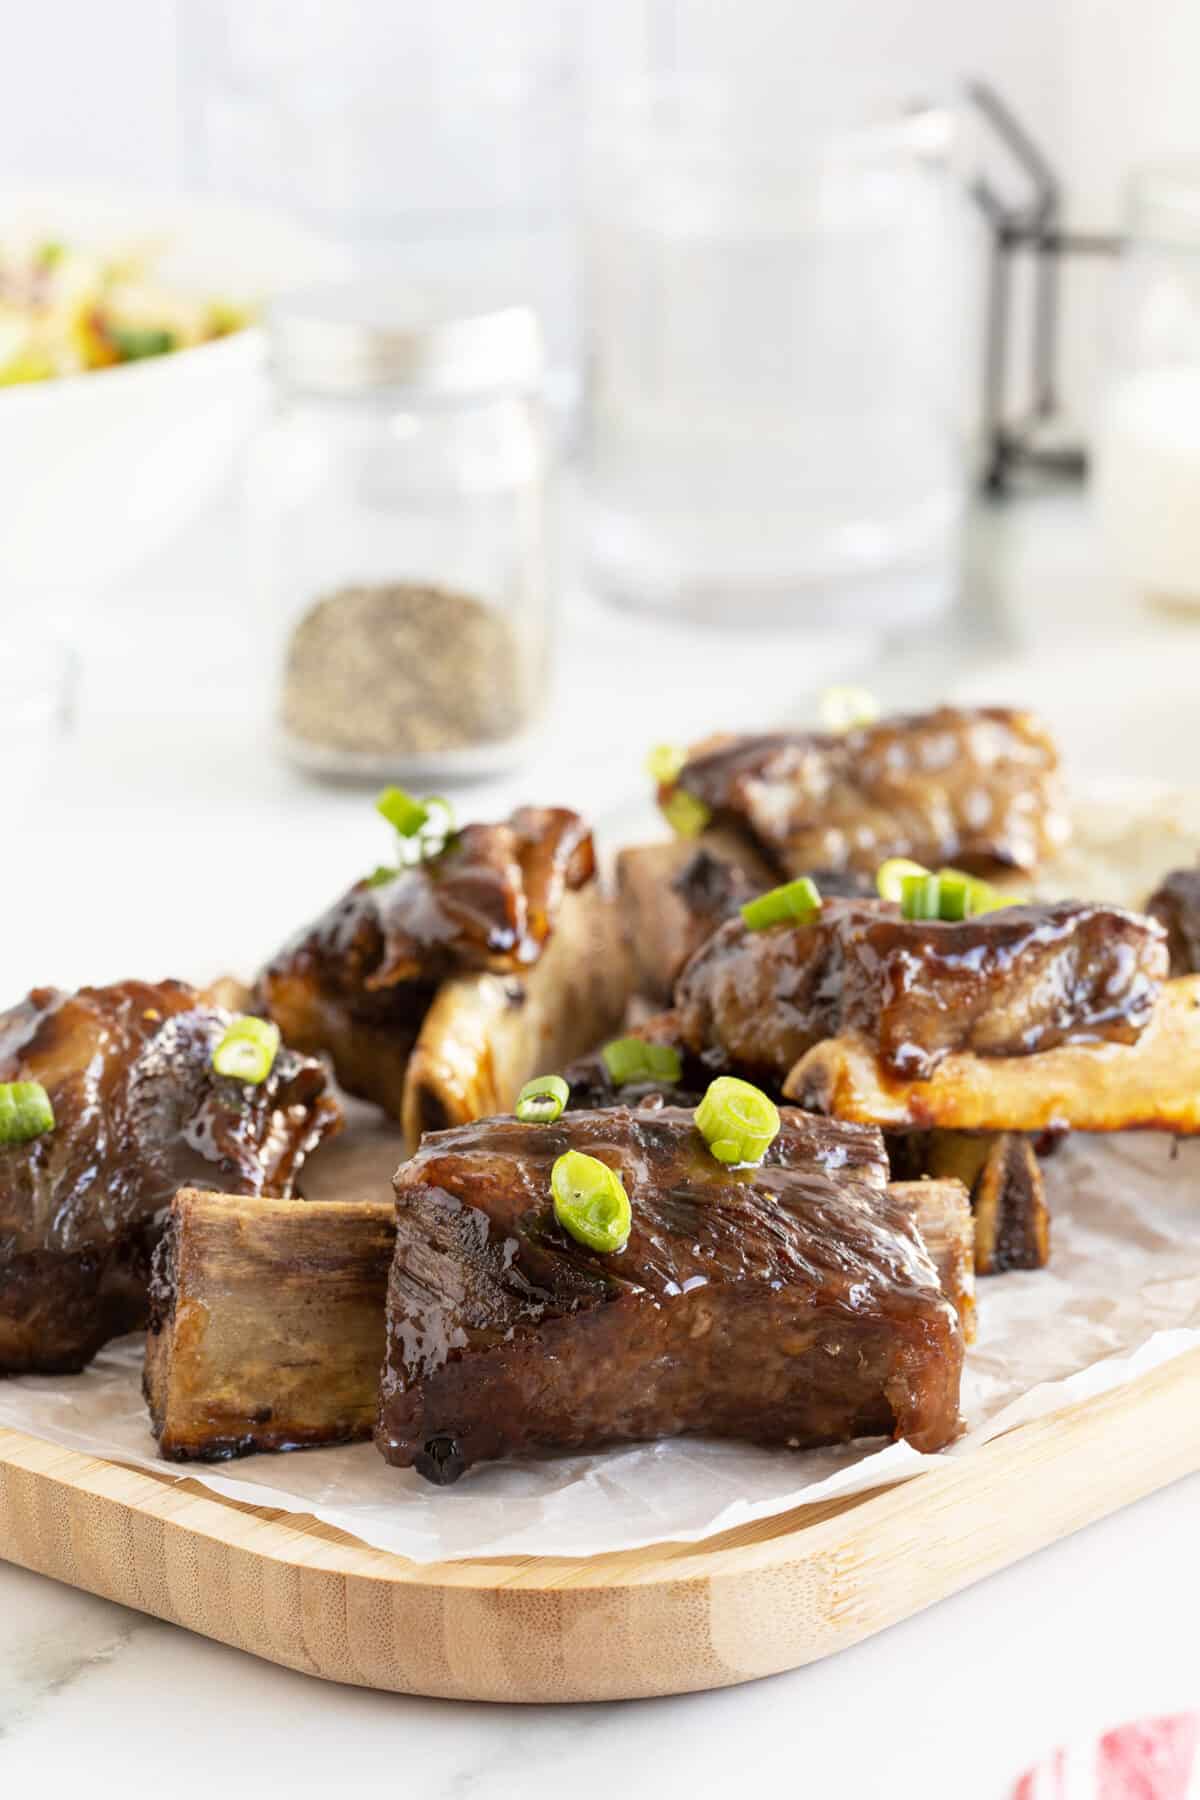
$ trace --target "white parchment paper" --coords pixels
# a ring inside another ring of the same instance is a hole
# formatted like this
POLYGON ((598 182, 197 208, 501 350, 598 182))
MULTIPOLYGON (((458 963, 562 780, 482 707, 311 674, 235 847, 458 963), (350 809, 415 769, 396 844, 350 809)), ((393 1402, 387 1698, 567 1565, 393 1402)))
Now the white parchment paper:
MULTIPOLYGON (((158 1462, 140 1394, 141 1339, 128 1339, 107 1349, 83 1376, 0 1380, 0 1423, 97 1456, 192 1478, 233 1499, 314 1515, 370 1544, 421 1562, 486 1555, 587 1555, 667 1540, 691 1541, 798 1505, 915 1476, 939 1459, 923 1457, 905 1445, 861 1444, 828 1451, 789 1453, 697 1440, 477 1469, 453 1489, 434 1489, 413 1473, 388 1469, 371 1445, 258 1457, 213 1467, 158 1462)), ((980 1283, 980 1341, 969 1356, 963 1396, 967 1433, 946 1455, 967 1456, 1002 1430, 1127 1381, 1200 1344, 1200 1141, 1179 1145, 1159 1135, 1069 1139, 1045 1165, 1052 1216, 1052 1255, 1048 1270, 991 1278, 980 1283)))

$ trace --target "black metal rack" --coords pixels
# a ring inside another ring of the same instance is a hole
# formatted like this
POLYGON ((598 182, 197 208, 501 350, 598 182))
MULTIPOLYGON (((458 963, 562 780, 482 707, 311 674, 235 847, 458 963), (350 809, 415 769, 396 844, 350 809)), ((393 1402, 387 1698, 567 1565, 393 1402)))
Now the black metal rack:
POLYGON ((985 338, 982 490, 990 495, 1005 495, 1017 470, 1030 470, 1077 480, 1086 473, 1087 457, 1082 446, 1048 446, 1038 441, 1038 432, 1059 415, 1057 373, 1063 261, 1069 257, 1113 257, 1121 252, 1123 241, 1118 235, 1069 231, 1062 223, 1063 186, 1048 159, 1000 95, 986 83, 975 80, 967 85, 968 100, 1011 158, 1028 185, 1028 197, 1016 203, 1006 200, 986 176, 980 175, 971 184, 972 196, 987 222, 991 238, 985 338), (1025 252, 1033 259, 1033 315, 1030 343, 1031 402, 1028 411, 1013 420, 1007 417, 1008 368, 1013 324, 1016 258, 1025 252))

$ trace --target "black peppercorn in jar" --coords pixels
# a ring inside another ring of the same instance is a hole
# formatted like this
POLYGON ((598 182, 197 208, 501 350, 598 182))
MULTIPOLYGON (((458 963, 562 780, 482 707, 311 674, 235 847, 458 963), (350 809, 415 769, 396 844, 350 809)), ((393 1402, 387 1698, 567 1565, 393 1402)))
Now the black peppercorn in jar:
POLYGON ((420 300, 387 287, 307 290, 277 303, 270 324, 278 407, 251 454, 248 482, 258 587, 264 599, 274 722, 280 747, 291 760, 316 772, 378 780, 480 774, 517 765, 532 748, 548 694, 547 440, 540 407, 541 353, 536 319, 524 306, 487 310, 445 296, 420 300))

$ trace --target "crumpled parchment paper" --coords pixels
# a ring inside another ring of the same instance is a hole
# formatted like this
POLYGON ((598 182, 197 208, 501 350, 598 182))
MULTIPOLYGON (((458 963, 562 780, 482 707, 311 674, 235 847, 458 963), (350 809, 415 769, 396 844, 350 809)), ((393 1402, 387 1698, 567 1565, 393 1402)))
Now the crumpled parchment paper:
MULTIPOLYGON (((104 1458, 191 1478, 232 1499, 310 1514, 379 1548, 422 1562, 468 1557, 526 1555, 583 1556, 670 1540, 690 1541, 806 1503, 913 1477, 939 1459, 878 1442, 793 1454, 700 1439, 478 1469, 451 1490, 434 1489, 413 1473, 389 1469, 370 1444, 182 1468, 157 1461, 140 1392, 141 1339, 111 1345, 81 1377, 24 1377, 0 1382, 0 1424, 104 1458)), ((969 1354, 963 1395, 966 1435, 945 1455, 966 1456, 1010 1426, 1115 1387, 1200 1344, 1200 1140, 1179 1145, 1160 1135, 1070 1138, 1044 1165, 1052 1216, 1052 1255, 1048 1270, 991 1278, 980 1283, 980 1340, 969 1354)))

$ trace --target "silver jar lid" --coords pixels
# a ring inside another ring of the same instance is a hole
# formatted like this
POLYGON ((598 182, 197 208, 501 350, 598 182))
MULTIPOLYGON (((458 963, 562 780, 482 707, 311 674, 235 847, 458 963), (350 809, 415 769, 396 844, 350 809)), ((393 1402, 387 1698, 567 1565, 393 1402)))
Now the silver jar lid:
POLYGON ((310 287, 282 295, 268 313, 272 365, 282 381, 306 391, 345 395, 394 386, 427 395, 459 395, 535 385, 542 377, 544 360, 538 317, 528 305, 481 302, 457 290, 416 290, 392 284, 369 282, 310 287))

